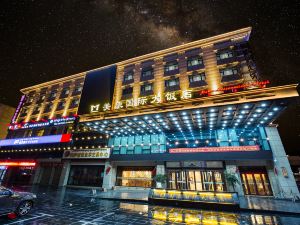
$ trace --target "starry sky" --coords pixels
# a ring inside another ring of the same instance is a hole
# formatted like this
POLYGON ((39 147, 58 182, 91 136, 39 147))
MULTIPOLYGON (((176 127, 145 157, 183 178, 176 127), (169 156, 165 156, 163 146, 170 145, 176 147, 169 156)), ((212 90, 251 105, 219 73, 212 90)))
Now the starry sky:
MULTIPOLYGON (((11 105, 16 107, 21 95, 18 89, 106 65, 133 57, 181 44, 249 26, 253 27, 250 43, 257 66, 263 79, 269 79, 272 86, 294 83, 299 83, 300 79, 299 55, 300 43, 299 16, 300 6, 300 1, 272 0, 230 0, 139 0, 59 0, 3 0, 0 4, 0 102, 11 105)), ((288 154, 295 155, 300 153, 300 100, 296 99, 295 103, 278 119, 279 130, 288 154)))

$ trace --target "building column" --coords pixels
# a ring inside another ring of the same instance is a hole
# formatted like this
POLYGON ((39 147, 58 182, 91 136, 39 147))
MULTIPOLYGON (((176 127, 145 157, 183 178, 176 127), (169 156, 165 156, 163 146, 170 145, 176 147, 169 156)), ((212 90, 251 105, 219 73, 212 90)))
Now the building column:
POLYGON ((112 162, 106 161, 105 163, 105 167, 104 174, 103 183, 102 187, 105 189, 112 189, 113 186, 115 186, 116 178, 116 167, 115 167, 110 163, 112 162))
POLYGON ((222 87, 221 78, 220 74, 218 69, 216 56, 213 45, 209 45, 211 46, 205 46, 203 49, 203 59, 205 67, 206 81, 208 85, 208 89, 213 91, 211 93, 212 95, 221 93, 218 91, 216 91, 217 89, 222 87))
POLYGON ((276 173, 275 174, 279 190, 279 193, 274 193, 275 197, 286 198, 291 198, 296 196, 300 196, 299 191, 296 184, 295 179, 288 160, 283 144, 282 144, 280 136, 276 127, 266 127, 265 129, 267 134, 273 155, 274 165, 276 173))
POLYGON ((35 185, 35 184, 39 184, 40 179, 42 171, 42 167, 40 166, 40 162, 39 164, 38 162, 37 167, 35 171, 34 176, 32 180, 32 184, 35 185))
POLYGON ((70 171, 70 161, 65 161, 63 166, 60 178, 59 185, 57 186, 62 187, 67 185, 67 184, 70 171))
POLYGON ((228 173, 233 174, 236 176, 239 181, 239 184, 236 184, 234 188, 236 189, 234 190, 232 186, 233 185, 228 184, 225 177, 226 187, 227 185, 227 191, 229 191, 233 192, 233 191, 237 192, 239 196, 244 196, 244 193, 242 185, 242 181, 240 175, 238 171, 238 169, 237 165, 234 164, 236 163, 226 163, 226 167, 225 171, 228 173))
MULTIPOLYGON (((165 165, 163 164, 158 164, 160 165, 156 165, 156 175, 166 175, 165 165)), ((166 183, 161 185, 163 186, 162 187, 160 186, 158 186, 157 182, 156 184, 156 188, 161 188, 163 187, 164 189, 167 185, 166 183)))

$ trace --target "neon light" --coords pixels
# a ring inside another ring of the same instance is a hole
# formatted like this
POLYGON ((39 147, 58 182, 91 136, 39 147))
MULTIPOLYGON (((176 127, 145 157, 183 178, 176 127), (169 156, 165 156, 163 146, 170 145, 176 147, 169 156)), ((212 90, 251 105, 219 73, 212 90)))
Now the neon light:
POLYGON ((76 116, 72 117, 65 117, 55 119, 51 119, 47 121, 39 122, 21 123, 17 124, 13 124, 9 126, 9 128, 10 130, 23 129, 33 128, 49 126, 55 126, 67 124, 73 123, 76 119, 76 116))
POLYGON ((24 103, 26 99, 26 96, 24 95, 22 95, 21 99, 15 112, 11 120, 11 123, 15 123, 19 114, 24 103))
POLYGON ((257 145, 254 145, 250 146, 232 146, 214 147, 209 147, 191 148, 173 148, 169 149, 169 153, 191 153, 208 152, 238 152, 243 151, 241 152, 250 151, 259 151, 260 149, 261 148, 257 145))
POLYGON ((31 166, 33 167, 37 164, 34 162, 0 162, 0 166, 31 166))
POLYGON ((235 91, 236 89, 247 88, 253 86, 259 86, 261 88, 265 88, 268 83, 269 85, 270 81, 268 80, 264 81, 259 81, 242 84, 236 85, 235 86, 221 87, 215 90, 204 90, 200 91, 200 94, 204 95, 209 94, 216 91, 226 91, 230 90, 235 91))

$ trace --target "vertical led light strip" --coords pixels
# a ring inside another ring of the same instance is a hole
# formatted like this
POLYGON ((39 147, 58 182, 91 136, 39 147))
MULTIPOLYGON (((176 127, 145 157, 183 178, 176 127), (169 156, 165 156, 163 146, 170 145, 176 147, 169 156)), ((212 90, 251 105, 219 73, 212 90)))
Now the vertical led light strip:
POLYGON ((24 103, 26 98, 26 95, 22 95, 21 99, 15 112, 11 120, 11 123, 15 123, 19 114, 24 103))

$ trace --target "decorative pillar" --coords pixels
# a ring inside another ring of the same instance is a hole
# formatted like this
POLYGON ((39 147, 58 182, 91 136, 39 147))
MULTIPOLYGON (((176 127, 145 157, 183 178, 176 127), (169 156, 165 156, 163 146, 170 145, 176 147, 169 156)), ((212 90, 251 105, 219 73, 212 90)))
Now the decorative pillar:
POLYGON ((70 166, 70 161, 65 161, 63 166, 60 178, 59 185, 57 186, 61 187, 66 186, 68 181, 70 170, 71 164, 70 166))
POLYGON ((155 58, 154 71, 154 76, 155 80, 154 85, 154 94, 156 95, 161 94, 161 96, 163 96, 164 90, 164 70, 163 59, 162 57, 160 58, 155 58))
POLYGON ((116 167, 115 167, 108 161, 105 162, 105 167, 104 174, 103 183, 102 187, 105 189, 112 189, 113 186, 115 186, 116 180, 116 167))
POLYGON ((218 90, 217 89, 222 87, 221 81, 221 77, 219 72, 217 63, 216 56, 213 45, 211 45, 203 47, 203 60, 205 65, 205 69, 206 81, 208 85, 208 89, 213 91, 211 93, 213 96, 214 94, 218 94, 220 93, 214 90, 218 90))
POLYGON ((269 141, 271 148, 273 154, 274 168, 276 179, 278 185, 279 193, 274 193, 276 197, 285 198, 292 198, 296 196, 300 196, 295 179, 288 160, 283 144, 282 144, 280 136, 276 127, 265 127, 266 133, 269 139, 269 141))
POLYGON ((237 178, 239 180, 239 184, 236 184, 234 188, 236 189, 233 189, 232 185, 227 183, 226 178, 225 179, 227 188, 227 192, 228 191, 234 192, 233 191, 237 192, 239 196, 244 196, 244 190, 243 192, 242 182, 238 169, 237 165, 231 164, 227 164, 226 162, 226 172, 232 174, 234 174, 237 178))

